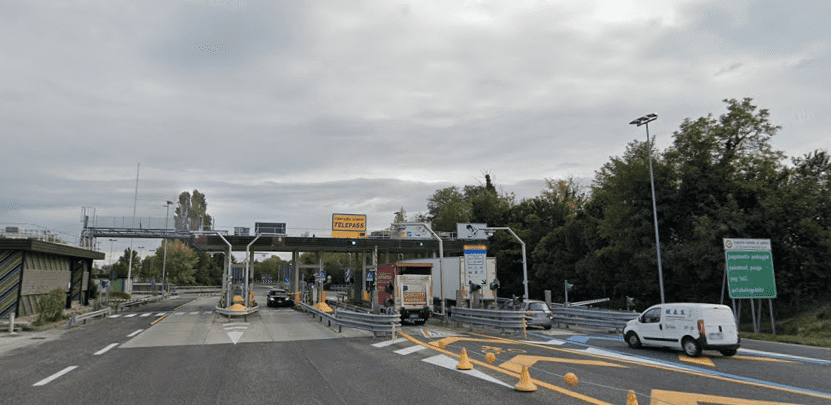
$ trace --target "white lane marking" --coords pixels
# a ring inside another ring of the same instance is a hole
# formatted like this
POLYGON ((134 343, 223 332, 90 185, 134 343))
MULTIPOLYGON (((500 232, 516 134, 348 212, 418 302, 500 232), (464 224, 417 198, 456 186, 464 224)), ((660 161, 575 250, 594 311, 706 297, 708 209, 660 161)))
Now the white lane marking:
POLYGON ((140 329, 126 336, 129 338, 133 337, 142 332, 143 330, 144 329, 140 329))
POLYGON ((190 312, 190 315, 198 315, 199 313, 199 311, 193 311, 195 312, 190 312))
POLYGON ((403 338, 397 338, 397 339, 385 341, 383 342, 372 344, 373 347, 375 347, 379 348, 384 347, 398 343, 408 341, 407 339, 403 338))
POLYGON ((105 353, 118 345, 118 343, 113 343, 109 345, 95 353, 92 355, 100 355, 105 353))
POLYGON ((557 345, 557 346, 565 344, 567 342, 560 340, 552 340, 543 342, 535 341, 523 341, 524 343, 528 343, 542 345, 557 345))
POLYGON ((59 372, 54 374, 53 375, 34 384, 32 385, 35 386, 41 386, 45 385, 54 380, 60 377, 77 368, 79 366, 70 366, 59 372))
POLYGON ((165 315, 165 312, 161 312, 159 313, 158 313, 154 316, 159 317, 165 315))
POLYGON ((459 360, 442 354, 421 360, 422 361, 456 371, 500 385, 513 389, 514 387, 479 371, 474 369, 472 370, 457 370, 455 366, 459 364, 459 360))
POLYGON ((176 313, 174 314, 176 315, 184 315, 184 312, 178 312, 176 313))
POLYGON ((121 316, 120 314, 115 314, 117 315, 110 315, 109 318, 117 318, 121 316))
POLYGON ((229 327, 228 327, 223 328, 227 331, 237 329, 247 330, 247 326, 231 326, 229 327))
POLYGON ((136 317, 135 316, 139 314, 129 314, 124 316, 126 318, 136 317))
POLYGON ((611 358, 645 364, 670 368, 678 370, 690 370, 686 367, 680 367, 668 362, 660 362, 654 361, 644 358, 632 356, 595 348, 588 348, 582 352, 596 355, 604 357, 611 358))
POLYGON ((204 314, 211 314, 214 312, 212 311, 205 311, 204 314))
POLYGON ((415 345, 408 348, 403 349, 395 351, 395 353, 403 355, 405 355, 422 350, 426 349, 426 347, 419 345, 415 345))
POLYGON ((139 316, 142 317, 147 317, 153 314, 151 313, 146 313, 139 316))
POLYGON ((773 358, 793 360, 805 362, 809 362, 822 364, 831 365, 831 361, 824 360, 792 355, 776 353, 753 350, 749 349, 739 348, 737 353, 746 355, 768 357, 773 358))

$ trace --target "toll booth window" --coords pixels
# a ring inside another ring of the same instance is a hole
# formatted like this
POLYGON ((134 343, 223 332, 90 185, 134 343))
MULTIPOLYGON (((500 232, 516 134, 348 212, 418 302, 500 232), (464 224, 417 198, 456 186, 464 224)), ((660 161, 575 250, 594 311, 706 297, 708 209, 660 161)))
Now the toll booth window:
POLYGON ((656 323, 660 322, 660 320, 661 308, 653 308, 645 313, 643 318, 643 322, 646 323, 656 323))

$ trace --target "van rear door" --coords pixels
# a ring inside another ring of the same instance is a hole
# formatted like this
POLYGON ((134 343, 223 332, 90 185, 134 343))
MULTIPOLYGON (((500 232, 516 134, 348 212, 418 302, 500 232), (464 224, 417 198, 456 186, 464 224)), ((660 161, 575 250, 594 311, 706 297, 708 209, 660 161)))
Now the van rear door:
POLYGON ((708 344, 714 345, 733 344, 738 343, 738 333, 734 316, 732 311, 727 306, 721 306, 710 309, 703 310, 704 326, 708 344))

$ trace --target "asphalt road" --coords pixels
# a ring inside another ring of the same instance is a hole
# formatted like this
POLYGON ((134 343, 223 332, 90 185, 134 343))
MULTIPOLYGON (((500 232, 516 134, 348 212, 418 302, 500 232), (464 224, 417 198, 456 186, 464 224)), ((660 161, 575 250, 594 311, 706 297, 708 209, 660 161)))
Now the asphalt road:
MULTIPOLYGON (((695 361, 671 350, 629 349, 618 335, 566 329, 529 329, 527 337, 441 327, 435 320, 422 327, 406 327, 396 340, 376 338, 367 332, 345 329, 340 333, 291 308, 263 308, 249 319, 227 319, 212 312, 217 297, 184 297, 166 300, 69 330, 51 338, 0 354, 0 403, 19 404, 90 403, 127 404, 226 404, 231 403, 366 404, 406 403, 547 404, 626 404, 630 389, 640 403, 717 403, 751 405, 831 403, 831 350, 744 340, 740 354, 729 359, 711 351, 695 361), (516 391, 524 364, 538 389, 533 392, 516 391), (474 370, 457 371, 462 347, 467 351, 474 370), (579 380, 575 387, 565 383, 565 375, 572 372, 579 380), (485 360, 488 353, 496 359, 492 364, 485 360)), ((257 301, 264 303, 264 290, 258 289, 257 301)))

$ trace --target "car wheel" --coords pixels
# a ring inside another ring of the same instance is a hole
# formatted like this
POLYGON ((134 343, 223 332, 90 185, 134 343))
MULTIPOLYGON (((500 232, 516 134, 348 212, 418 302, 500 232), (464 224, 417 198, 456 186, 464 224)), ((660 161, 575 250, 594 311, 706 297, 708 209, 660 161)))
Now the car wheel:
POLYGON ((727 356, 727 357, 735 355, 737 353, 737 349, 723 349, 719 351, 723 356, 727 356))
POLYGON ((625 339, 630 348, 636 349, 641 347, 641 342, 639 338, 635 332, 630 332, 626 335, 625 339))
POLYGON ((688 337, 683 340, 682 345, 684 351, 687 356, 692 357, 696 357, 700 356, 701 352, 700 345, 693 339, 688 337))

